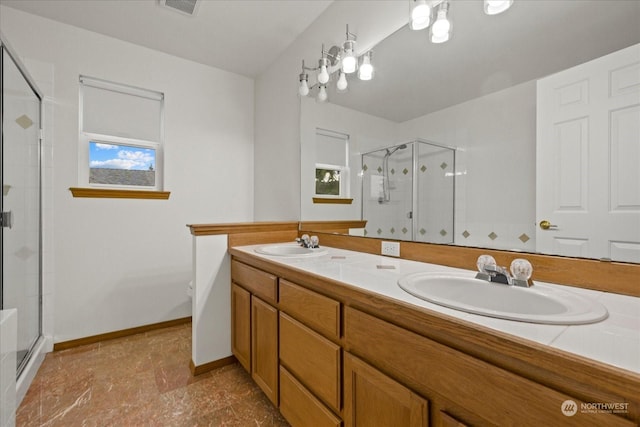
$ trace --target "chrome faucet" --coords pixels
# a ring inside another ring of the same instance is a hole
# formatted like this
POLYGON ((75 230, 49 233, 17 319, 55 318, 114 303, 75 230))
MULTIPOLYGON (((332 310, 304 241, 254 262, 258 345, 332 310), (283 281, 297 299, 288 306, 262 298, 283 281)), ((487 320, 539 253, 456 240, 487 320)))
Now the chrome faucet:
POLYGON ((476 278, 496 283, 500 283, 509 285, 513 285, 513 279, 509 273, 506 268, 494 265, 487 265, 483 267, 483 271, 478 273, 476 276, 476 278))
POLYGON ((510 271, 505 267, 496 266, 494 258, 487 255, 482 255, 478 260, 477 264, 479 271, 475 277, 479 279, 495 283, 502 283, 510 286, 529 287, 534 284, 530 279, 532 271, 531 265, 528 261, 521 259, 517 259, 513 261, 511 266, 510 271))
POLYGON ((305 248, 309 248, 314 249, 319 248, 319 240, 317 236, 313 236, 309 237, 306 233, 299 238, 296 238, 296 242, 301 246, 305 248))

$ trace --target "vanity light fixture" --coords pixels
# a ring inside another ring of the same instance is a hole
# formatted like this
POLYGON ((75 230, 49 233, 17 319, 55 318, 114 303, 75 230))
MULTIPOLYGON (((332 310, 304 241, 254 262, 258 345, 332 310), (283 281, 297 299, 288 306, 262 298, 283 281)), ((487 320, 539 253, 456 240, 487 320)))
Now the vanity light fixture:
POLYGON ((371 63, 372 51, 368 51, 370 52, 365 53, 362 58, 362 62, 358 70, 358 77, 360 80, 367 81, 372 79, 373 75, 373 67, 371 63))
POLYGON ((448 13, 449 5, 448 1, 445 1, 440 4, 437 14, 437 18, 431 28, 431 43, 442 43, 448 41, 450 37, 451 27, 451 23, 448 17, 448 13))
POLYGON ((356 44, 355 36, 349 32, 347 24, 346 31, 346 39, 343 45, 343 51, 344 53, 342 59, 342 71, 347 74, 350 74, 356 71, 358 62, 358 59, 355 53, 355 42, 356 44), (353 36, 353 40, 349 39, 353 36))
MULTIPOLYGON (((412 30, 421 30, 429 27, 431 20, 431 10, 437 8, 436 19, 430 28, 430 38, 432 43, 443 43, 449 40, 451 36, 451 29, 452 25, 449 16, 449 0, 410 0, 410 16, 409 25, 412 30)), ((504 12, 512 6, 514 0, 484 0, 484 12, 488 15, 495 15, 504 12)))
POLYGON ((347 74, 351 74, 357 71, 359 80, 372 80, 374 72, 372 62, 372 52, 369 51, 359 56, 355 51, 356 41, 356 36, 350 32, 347 24, 346 31, 346 39, 342 47, 334 46, 326 52, 322 45, 321 57, 318 62, 318 66, 314 68, 305 66, 305 61, 302 62, 302 71, 299 75, 299 86, 298 91, 300 96, 308 96, 311 91, 317 92, 317 102, 325 102, 328 98, 327 86, 332 79, 336 79, 336 87, 339 93, 347 90, 348 86, 347 74), (317 81, 314 85, 309 85, 309 76, 308 71, 314 72, 317 81))
POLYGON ((307 96, 309 92, 308 79, 308 75, 306 72, 305 64, 303 59, 302 64, 302 72, 299 76, 300 85, 299 88, 299 94, 302 96, 307 96))
POLYGON ((484 0, 484 12, 488 15, 494 15, 499 14, 507 10, 513 4, 513 0, 484 0))
POLYGON ((412 30, 421 30, 426 28, 429 26, 431 18, 431 7, 426 0, 412 0, 411 6, 410 17, 410 26, 412 30))

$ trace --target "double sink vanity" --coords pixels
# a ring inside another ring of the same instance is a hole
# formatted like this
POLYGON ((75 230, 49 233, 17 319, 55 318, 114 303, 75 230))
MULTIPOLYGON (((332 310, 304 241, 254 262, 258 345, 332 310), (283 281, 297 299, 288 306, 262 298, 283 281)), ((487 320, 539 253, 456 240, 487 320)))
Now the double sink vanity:
POLYGON ((406 426, 527 425, 634 426, 640 418, 640 311, 636 297, 537 282, 529 289, 479 281, 474 276, 475 259, 469 259, 469 270, 331 247, 309 249, 286 243, 250 245, 230 243, 231 267, 231 343, 234 356, 293 426, 406 426))

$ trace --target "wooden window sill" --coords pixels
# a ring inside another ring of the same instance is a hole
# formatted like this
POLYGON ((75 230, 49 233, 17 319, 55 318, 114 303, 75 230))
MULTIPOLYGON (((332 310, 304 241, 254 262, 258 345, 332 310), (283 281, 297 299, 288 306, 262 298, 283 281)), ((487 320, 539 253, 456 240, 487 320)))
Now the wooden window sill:
POLYGON ((313 199, 313 203, 316 204, 352 204, 353 200, 352 198, 330 198, 314 197, 313 199))
POLYGON ((170 196, 170 192, 164 191, 136 190, 106 189, 70 187, 70 190, 74 198, 115 198, 138 199, 156 199, 167 200, 170 196))

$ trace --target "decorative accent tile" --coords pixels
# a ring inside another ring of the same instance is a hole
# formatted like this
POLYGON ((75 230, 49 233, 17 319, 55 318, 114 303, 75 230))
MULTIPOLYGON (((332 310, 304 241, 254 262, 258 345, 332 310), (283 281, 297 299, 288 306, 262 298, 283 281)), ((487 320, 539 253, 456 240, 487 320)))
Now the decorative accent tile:
POLYGON ((22 115, 15 120, 15 122, 25 130, 32 126, 34 122, 27 116, 26 115, 22 115))
POLYGON ((494 240, 499 236, 496 233, 492 232, 487 236, 492 240, 494 240))
POLYGON ((523 234, 519 236, 519 240, 525 243, 530 240, 530 238, 527 234, 523 233, 523 234))
POLYGON ((393 234, 395 233, 395 229, 393 226, 390 230, 390 233, 393 234))
POLYGON ((464 238, 468 238, 470 235, 470 234, 466 229, 462 234, 462 235, 464 238))
POLYGON ((405 227, 403 227, 401 231, 402 231, 403 234, 406 234, 408 231, 409 230, 405 227))
POLYGON ((390 172, 392 175, 395 174, 395 170, 393 167, 390 172))
POLYGON ((381 234, 383 230, 379 228, 376 230, 378 235, 380 235, 381 234))
POLYGON ((422 235, 426 234, 426 230, 423 228, 422 227, 419 231, 420 234, 422 235))
POLYGON ((424 172, 427 170, 427 167, 424 165, 422 165, 420 169, 423 173, 424 172))
POLYGON ((408 169, 406 168, 403 169, 403 174, 406 175, 409 173, 408 169))
POLYGON ((382 168, 380 165, 377 169, 378 173, 382 173, 382 168))
POLYGON ((365 163, 362 168, 362 170, 366 172, 368 169, 368 167, 365 163))
POLYGON ((447 168, 448 166, 449 165, 445 162, 443 162, 440 166, 443 170, 447 168))
POLYGON ((368 233, 367 229, 365 229, 363 234, 365 235, 363 236, 367 236, 368 234, 368 233))
POLYGON ((442 229, 441 231, 440 229, 440 235, 444 237, 445 236, 448 234, 446 230, 442 229))

